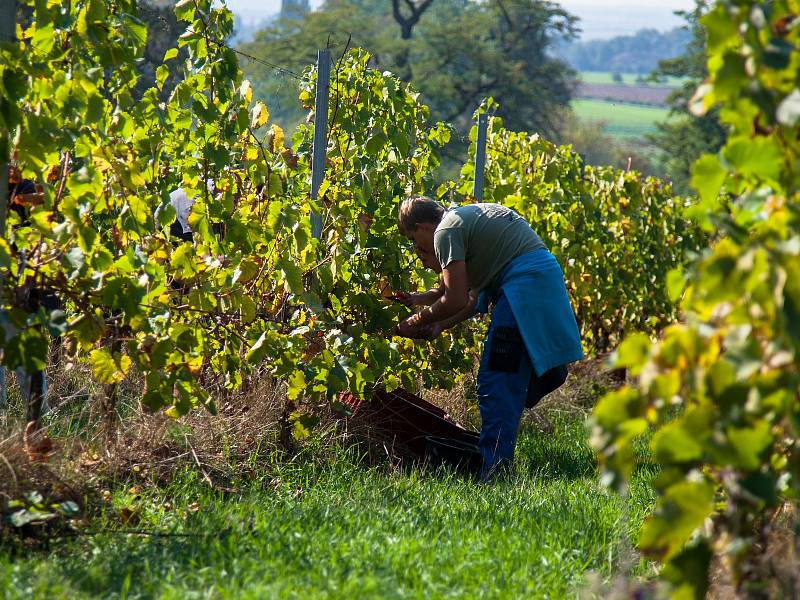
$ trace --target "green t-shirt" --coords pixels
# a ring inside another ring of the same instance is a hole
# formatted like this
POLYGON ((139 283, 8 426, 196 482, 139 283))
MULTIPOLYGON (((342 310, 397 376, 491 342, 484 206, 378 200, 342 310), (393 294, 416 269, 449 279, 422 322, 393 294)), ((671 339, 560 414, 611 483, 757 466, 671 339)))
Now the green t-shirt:
POLYGON ((464 260, 470 289, 479 292, 490 287, 505 266, 520 255, 546 247, 544 243, 525 220, 513 210, 495 203, 478 203, 458 207, 445 213, 434 234, 434 251, 443 269, 454 260, 464 260))

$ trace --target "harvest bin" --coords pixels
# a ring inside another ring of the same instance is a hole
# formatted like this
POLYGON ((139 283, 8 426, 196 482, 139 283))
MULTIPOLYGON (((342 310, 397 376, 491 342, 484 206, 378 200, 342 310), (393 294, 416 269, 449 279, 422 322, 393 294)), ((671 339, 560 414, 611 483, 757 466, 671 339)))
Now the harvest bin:
POLYGON ((447 464, 463 470, 471 471, 480 467, 480 457, 477 447, 479 434, 463 427, 447 415, 444 410, 399 387, 392 391, 376 390, 370 401, 364 401, 348 393, 341 393, 340 400, 352 410, 351 420, 370 429, 371 436, 383 440, 394 452, 402 457, 420 460, 428 460, 432 465, 447 464))

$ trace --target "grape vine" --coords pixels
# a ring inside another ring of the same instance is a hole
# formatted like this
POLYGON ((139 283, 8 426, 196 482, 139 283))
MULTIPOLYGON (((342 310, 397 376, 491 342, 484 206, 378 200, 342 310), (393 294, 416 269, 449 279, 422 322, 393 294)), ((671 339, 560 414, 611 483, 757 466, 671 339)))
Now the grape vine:
MULTIPOLYGON (((0 248, 0 266, 4 274, 1 318, 3 365, 43 368, 51 335, 61 337, 73 361, 87 361, 113 406, 116 386, 133 371, 144 377, 143 405, 176 416, 202 405, 213 412, 215 389, 235 389, 258 367, 287 382, 289 399, 331 400, 342 389, 367 396, 373 387, 451 386, 458 375, 473 368, 482 325, 462 326, 424 345, 392 336, 392 327, 407 309, 386 299, 387 290, 419 288, 434 283, 396 233, 396 209, 402 198, 434 189, 439 149, 450 141, 451 127, 430 121, 429 111, 415 91, 392 75, 370 69, 367 52, 353 49, 339 60, 332 73, 326 175, 316 202, 310 199, 312 125, 302 125, 290 134, 269 119, 269 110, 242 78, 235 53, 221 43, 232 31, 232 14, 206 0, 182 0, 174 9, 187 30, 156 72, 157 87, 136 97, 136 62, 148 37, 131 1, 78 0, 67 5, 34 1, 31 25, 17 28, 18 42, 2 47, 0 114, 4 157, 16 151, 25 176, 46 182, 44 204, 30 208, 27 222, 12 216, 0 248), (168 195, 179 186, 195 199, 188 219, 194 234, 191 242, 170 238, 169 227, 176 217, 168 195), (185 58, 184 77, 165 99, 162 88, 170 73, 167 64, 185 58), (33 289, 57 295, 64 306, 52 311, 29 300, 33 289), (324 226, 319 240, 311 235, 310 214, 321 214, 324 226)), ((660 182, 611 169, 582 169, 576 154, 534 136, 507 131, 496 118, 491 128, 486 199, 508 203, 527 216, 563 261, 586 339, 603 352, 634 327, 653 332, 670 320, 675 311, 660 276, 681 262, 699 238, 683 216, 685 203, 660 182)), ((472 163, 466 164, 462 179, 439 190, 452 201, 468 201, 472 163)), ((311 67, 304 74, 298 99, 310 110, 317 82, 311 67)))
POLYGON ((800 98, 797 83, 800 72, 800 5, 795 1, 720 0, 701 18, 707 34, 709 81, 699 88, 691 107, 699 113, 717 106, 730 135, 719 155, 704 155, 694 165, 692 182, 702 200, 693 210, 716 240, 685 273, 671 278, 676 294, 682 296, 682 322, 668 328, 657 344, 644 335, 629 337, 617 350, 616 363, 638 377, 637 384, 608 395, 596 406, 594 443, 603 458, 607 479, 621 484, 637 465, 636 443, 647 430, 654 431, 648 445, 661 470, 656 482, 657 504, 641 533, 639 547, 665 563, 663 573, 680 597, 705 597, 713 555, 721 557, 738 589, 751 597, 778 594, 775 574, 759 566, 771 527, 800 496, 800 453, 797 442, 800 428, 800 374, 798 358, 800 347, 800 215, 798 200, 800 98))

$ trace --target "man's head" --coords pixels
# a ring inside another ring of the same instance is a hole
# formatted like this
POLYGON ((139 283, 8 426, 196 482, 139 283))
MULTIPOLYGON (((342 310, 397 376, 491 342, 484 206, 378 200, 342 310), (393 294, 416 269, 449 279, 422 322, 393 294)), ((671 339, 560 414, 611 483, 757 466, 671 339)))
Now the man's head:
POLYGON ((414 243, 415 250, 424 266, 437 272, 441 272, 441 267, 435 255, 434 248, 434 232, 440 222, 445 211, 444 207, 436 201, 426 197, 413 197, 403 201, 399 209, 398 222, 398 228, 400 232, 414 243))
POLYGON ((443 206, 430 198, 422 196, 408 198, 403 201, 399 209, 398 222, 398 227, 401 233, 407 237, 416 229, 418 225, 425 223, 431 224, 435 228, 440 222, 445 211, 443 206))

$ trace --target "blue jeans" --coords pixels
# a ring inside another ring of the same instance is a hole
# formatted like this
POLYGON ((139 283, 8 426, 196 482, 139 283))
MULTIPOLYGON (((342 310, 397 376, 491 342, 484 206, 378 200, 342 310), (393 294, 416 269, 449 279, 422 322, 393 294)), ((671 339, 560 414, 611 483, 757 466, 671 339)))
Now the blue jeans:
POLYGON ((502 294, 493 308, 488 334, 485 341, 477 381, 478 404, 481 417, 481 428, 479 446, 483 458, 482 479, 488 479, 502 468, 510 465, 513 459, 519 423, 524 407, 533 369, 528 353, 519 335, 517 324, 507 298, 502 294))

